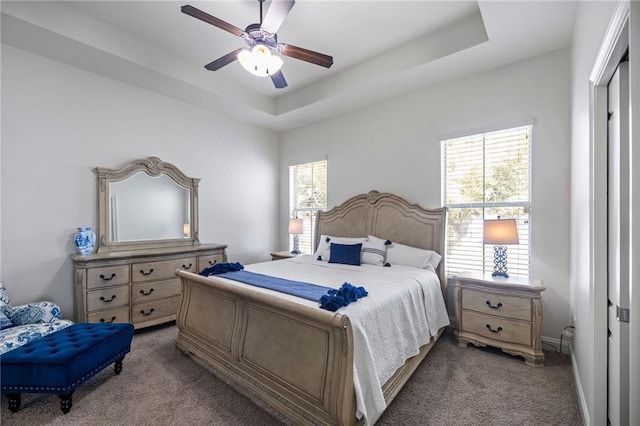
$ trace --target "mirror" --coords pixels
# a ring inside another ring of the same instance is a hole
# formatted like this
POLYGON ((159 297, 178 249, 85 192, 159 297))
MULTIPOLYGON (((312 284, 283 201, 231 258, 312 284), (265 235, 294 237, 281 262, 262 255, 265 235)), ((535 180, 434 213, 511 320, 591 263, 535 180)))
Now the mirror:
POLYGON ((149 240, 168 239, 190 237, 190 232, 185 235, 183 229, 190 224, 189 209, 189 189, 177 185, 172 179, 165 175, 149 176, 142 172, 137 173, 121 182, 109 182, 109 190, 110 240, 115 242, 149 240))
POLYGON ((131 161, 116 169, 97 167, 99 194, 99 239, 98 252, 119 250, 191 245, 198 244, 197 203, 197 187, 199 179, 188 177, 173 165, 155 157, 131 161))

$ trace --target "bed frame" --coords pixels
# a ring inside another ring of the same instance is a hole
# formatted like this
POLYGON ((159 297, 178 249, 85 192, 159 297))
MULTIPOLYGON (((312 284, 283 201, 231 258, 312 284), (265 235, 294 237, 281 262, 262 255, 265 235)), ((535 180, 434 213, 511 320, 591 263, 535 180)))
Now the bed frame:
MULTIPOLYGON (((355 395, 353 383, 353 336, 348 316, 303 305, 245 287, 240 287, 223 278, 207 277, 180 270, 175 273, 182 278, 182 299, 177 318, 179 330, 177 347, 202 359, 233 381, 244 387, 297 424, 329 424, 348 425, 357 424, 355 395)), ((445 209, 427 210, 392 194, 373 191, 350 198, 342 204, 326 212, 318 212, 316 224, 316 247, 321 234, 354 237, 371 235, 416 247, 435 250, 443 256, 438 272, 443 292, 446 296, 446 281, 444 277, 445 209)), ((388 405, 434 345, 440 334, 422 347, 419 354, 409 359, 383 386, 383 394, 388 405)))

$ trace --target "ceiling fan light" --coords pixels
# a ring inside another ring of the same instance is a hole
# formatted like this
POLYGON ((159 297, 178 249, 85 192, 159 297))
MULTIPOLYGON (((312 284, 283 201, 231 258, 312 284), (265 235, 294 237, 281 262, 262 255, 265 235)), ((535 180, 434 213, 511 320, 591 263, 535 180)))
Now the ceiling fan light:
POLYGON ((246 49, 243 50, 236 56, 243 68, 252 74, 257 76, 264 77, 275 74, 280 69, 283 64, 283 60, 279 57, 275 55, 272 55, 268 47, 258 44, 251 51, 246 49))

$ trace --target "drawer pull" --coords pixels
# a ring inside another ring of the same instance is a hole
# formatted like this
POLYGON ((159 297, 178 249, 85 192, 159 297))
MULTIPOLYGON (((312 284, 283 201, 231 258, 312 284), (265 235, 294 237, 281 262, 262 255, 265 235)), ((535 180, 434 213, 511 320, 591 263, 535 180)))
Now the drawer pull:
POLYGON ((116 277, 116 274, 112 272, 111 277, 105 277, 102 273, 99 277, 104 281, 109 281, 116 277))
POLYGON ((113 316, 110 321, 107 321, 103 318, 100 319, 100 322, 103 323, 112 323, 116 320, 116 316, 113 316))
POLYGON ((141 294, 144 296, 150 295, 154 290, 152 287, 148 292, 145 292, 145 291, 141 289, 140 291, 140 295, 141 294))
POLYGON ((491 302, 488 300, 487 299, 486 304, 492 309, 499 309, 503 306, 501 302, 499 302, 496 306, 492 306, 491 302))
POLYGON ((190 264, 188 266, 183 264, 183 266, 182 264, 183 269, 187 270, 191 268, 192 267, 192 263, 188 263, 190 264))
POLYGON ((209 260, 208 263, 211 265, 215 265, 217 263, 217 259, 216 258, 213 262, 209 260))
POLYGON ((502 327, 498 327, 497 330, 493 330, 489 324, 486 324, 487 329, 491 332, 494 333, 498 333, 503 330, 502 327))
POLYGON ((148 311, 150 312, 146 312, 143 310, 140 311, 141 314, 146 316, 150 315, 154 312, 154 308, 152 308, 148 311))
POLYGON ((113 301, 116 297, 116 295, 112 295, 110 299, 108 300, 107 300, 102 296, 98 299, 105 303, 109 303, 113 301))
POLYGON ((144 270, 140 270, 139 272, 143 275, 146 276, 151 275, 149 274, 153 273, 154 269, 152 267, 148 272, 144 272, 144 270))

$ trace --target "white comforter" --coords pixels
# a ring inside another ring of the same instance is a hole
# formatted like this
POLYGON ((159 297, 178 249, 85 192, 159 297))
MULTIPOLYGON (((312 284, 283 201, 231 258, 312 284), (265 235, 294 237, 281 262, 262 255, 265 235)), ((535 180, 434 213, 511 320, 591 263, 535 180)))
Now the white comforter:
MULTIPOLYGON (((347 314, 351 321, 354 337, 354 382, 357 404, 357 416, 364 419, 365 424, 373 424, 386 408, 382 386, 407 359, 418 354, 420 347, 429 342, 431 336, 435 336, 440 328, 450 324, 437 275, 433 269, 422 269, 400 266, 384 267, 365 264, 358 266, 332 264, 315 260, 312 255, 295 258, 249 265, 244 268, 248 271, 336 288, 347 282, 355 286, 364 286, 369 295, 337 311, 347 314)), ((279 293, 284 298, 312 306, 319 306, 315 302, 279 293)), ((267 292, 271 290, 259 289, 267 292)))

